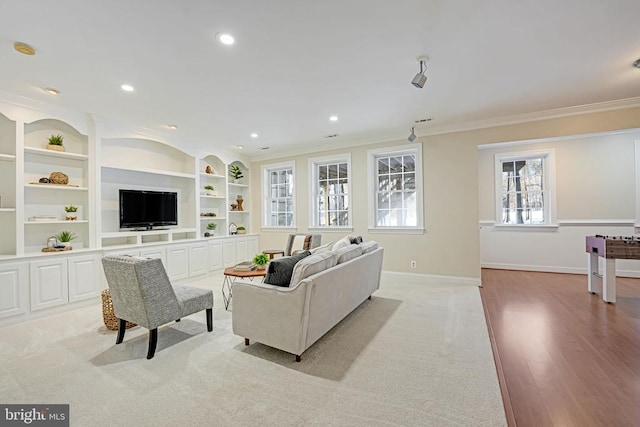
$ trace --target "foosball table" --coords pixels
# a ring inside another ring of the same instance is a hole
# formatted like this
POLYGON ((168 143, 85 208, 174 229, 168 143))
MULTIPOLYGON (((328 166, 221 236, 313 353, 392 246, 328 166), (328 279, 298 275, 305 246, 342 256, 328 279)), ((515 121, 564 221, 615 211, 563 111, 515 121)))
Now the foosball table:
POLYGON ((605 302, 612 303, 616 303, 616 270, 615 263, 616 259, 629 259, 640 260, 640 237, 608 236, 596 235, 596 236, 586 236, 586 251, 589 255, 588 260, 588 291, 595 294, 602 283, 602 297, 605 302), (602 273, 599 272, 599 257, 603 258, 603 264, 602 273))

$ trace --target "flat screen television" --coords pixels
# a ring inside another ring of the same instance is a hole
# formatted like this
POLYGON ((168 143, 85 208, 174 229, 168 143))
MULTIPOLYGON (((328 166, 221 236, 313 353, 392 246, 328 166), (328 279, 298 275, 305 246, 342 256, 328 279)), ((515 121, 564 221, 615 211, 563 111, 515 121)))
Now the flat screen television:
POLYGON ((120 228, 143 228, 149 230, 155 227, 169 226, 178 224, 177 210, 177 192, 166 192, 134 190, 119 189, 119 196, 120 220, 120 228))

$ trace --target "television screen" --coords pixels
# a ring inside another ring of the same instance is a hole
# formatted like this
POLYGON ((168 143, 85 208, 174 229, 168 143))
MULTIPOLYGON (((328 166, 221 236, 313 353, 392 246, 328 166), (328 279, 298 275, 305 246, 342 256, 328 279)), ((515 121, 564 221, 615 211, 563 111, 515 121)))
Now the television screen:
POLYGON ((177 193, 173 192, 165 192, 119 189, 120 213, 120 228, 142 228, 149 229, 160 226, 178 225, 177 212, 177 193))

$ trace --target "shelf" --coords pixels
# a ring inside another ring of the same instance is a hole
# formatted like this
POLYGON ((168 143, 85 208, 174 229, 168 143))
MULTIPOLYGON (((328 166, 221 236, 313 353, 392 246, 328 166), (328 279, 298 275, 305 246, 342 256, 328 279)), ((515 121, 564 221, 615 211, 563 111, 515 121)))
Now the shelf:
POLYGON ((224 175, 214 174, 200 173, 200 176, 203 177, 220 179, 224 179, 225 177, 224 175))
POLYGON ((45 189, 48 191, 54 190, 77 191, 86 191, 89 189, 86 187, 78 187, 66 185, 48 184, 25 184, 25 188, 32 188, 45 189))
POLYGON ((15 155, 5 154, 0 154, 0 161, 4 161, 11 162, 15 161, 16 156, 15 155))
POLYGON ((35 154, 45 156, 62 158, 85 161, 88 160, 88 155, 65 152, 29 147, 24 148, 25 153, 31 154, 35 154))
POLYGON ((0 212, 15 212, 16 209, 14 208, 0 208, 0 212))
POLYGON ((246 210, 240 211, 233 211, 231 210, 227 212, 232 213, 240 213, 244 214, 249 213, 251 212, 246 210))
POLYGON ((105 165, 100 166, 104 169, 109 169, 117 171, 135 172, 140 173, 144 173, 158 175, 178 177, 195 179, 195 174, 191 173, 186 173, 155 169, 149 168, 127 168, 115 166, 105 165))
POLYGON ((70 221, 64 220, 52 220, 48 221, 25 221, 24 223, 25 225, 46 224, 80 224, 87 223, 90 221, 86 220, 68 220, 70 221))
POLYGON ((249 185, 245 184, 229 183, 229 187, 247 188, 249 188, 249 185))
POLYGON ((222 217, 200 217, 201 220, 226 220, 226 218, 222 217))
POLYGON ((216 196, 200 195, 201 198, 214 199, 226 199, 226 197, 224 196, 216 196))

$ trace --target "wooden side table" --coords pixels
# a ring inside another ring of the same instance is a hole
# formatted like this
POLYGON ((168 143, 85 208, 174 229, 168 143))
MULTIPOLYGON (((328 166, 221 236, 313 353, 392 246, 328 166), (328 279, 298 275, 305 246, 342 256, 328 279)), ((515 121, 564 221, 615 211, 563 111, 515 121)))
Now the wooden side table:
POLYGON ((222 286, 222 290, 223 298, 225 306, 225 310, 227 310, 232 298, 232 285, 234 281, 238 278, 248 278, 251 280, 256 277, 260 277, 264 278, 266 275, 266 269, 257 269, 250 271, 237 271, 233 266, 225 269, 224 272, 224 278, 222 286))
POLYGON ((271 261, 273 259, 275 255, 280 255, 284 256, 284 250, 264 250, 263 253, 268 255, 271 261))

